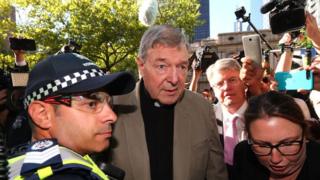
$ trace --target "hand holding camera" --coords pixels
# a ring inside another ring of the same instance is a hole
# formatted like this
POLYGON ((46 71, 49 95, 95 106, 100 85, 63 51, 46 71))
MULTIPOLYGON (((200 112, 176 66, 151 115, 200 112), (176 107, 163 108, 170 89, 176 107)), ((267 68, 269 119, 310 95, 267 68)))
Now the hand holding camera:
POLYGON ((25 88, 28 78, 28 67, 26 61, 25 63, 24 55, 26 51, 36 51, 35 41, 31 39, 17 38, 9 38, 11 48, 14 53, 15 57, 15 68, 9 68, 5 71, 1 70, 0 77, 0 88, 1 92, 0 101, 0 111, 7 110, 7 109, 13 112, 17 112, 23 109, 22 100, 23 95, 24 91, 24 86, 25 88))
POLYGON ((22 38, 18 38, 10 37, 9 40, 10 44, 10 48, 13 50, 17 50, 30 51, 35 51, 36 49, 36 45, 35 40, 31 39, 22 38))
POLYGON ((194 63, 194 67, 191 68, 196 69, 201 69, 202 72, 205 72, 206 70, 210 65, 215 63, 215 61, 219 59, 219 58, 212 48, 208 46, 204 46, 206 47, 200 47, 197 49, 189 60, 190 61, 195 61, 194 63))

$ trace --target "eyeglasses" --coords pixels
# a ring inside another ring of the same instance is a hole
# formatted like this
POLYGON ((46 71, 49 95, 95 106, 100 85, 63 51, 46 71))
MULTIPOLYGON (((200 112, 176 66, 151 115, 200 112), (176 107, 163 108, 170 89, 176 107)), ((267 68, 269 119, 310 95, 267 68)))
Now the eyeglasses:
POLYGON ((237 77, 231 77, 231 78, 217 82, 218 83, 213 84, 213 86, 219 89, 223 89, 222 88, 226 82, 228 85, 234 86, 239 84, 238 83, 240 82, 240 79, 237 77))
POLYGON ((84 112, 93 113, 98 113, 102 111, 106 103, 108 104, 111 109, 112 107, 112 97, 108 94, 104 92, 94 92, 92 93, 77 94, 69 95, 58 95, 49 97, 43 100, 43 101, 47 103, 60 105, 60 104, 75 108, 76 109, 84 112))
POLYGON ((266 156, 271 155, 272 151, 274 148, 277 149, 280 154, 284 156, 290 156, 295 155, 299 153, 302 147, 302 145, 304 141, 303 136, 301 140, 299 140, 279 143, 275 145, 269 144, 271 143, 262 144, 255 142, 252 140, 248 140, 249 145, 250 144, 253 151, 256 155, 261 156, 266 156))

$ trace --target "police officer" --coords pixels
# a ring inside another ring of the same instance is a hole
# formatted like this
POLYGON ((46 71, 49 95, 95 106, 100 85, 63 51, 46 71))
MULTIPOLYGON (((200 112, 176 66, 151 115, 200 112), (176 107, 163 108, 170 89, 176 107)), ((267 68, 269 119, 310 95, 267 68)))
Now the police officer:
POLYGON ((91 159, 88 154, 101 151, 108 147, 112 131, 111 125, 116 121, 117 117, 111 108, 111 96, 125 94, 133 90, 135 83, 134 79, 129 73, 121 72, 108 75, 104 74, 96 65, 85 57, 81 55, 72 53, 58 55, 52 56, 38 63, 30 73, 29 78, 24 97, 24 103, 31 121, 32 137, 32 142, 23 155, 15 157, 9 160, 10 171, 9 174, 10 179, 109 179, 108 175, 104 174, 91 159))

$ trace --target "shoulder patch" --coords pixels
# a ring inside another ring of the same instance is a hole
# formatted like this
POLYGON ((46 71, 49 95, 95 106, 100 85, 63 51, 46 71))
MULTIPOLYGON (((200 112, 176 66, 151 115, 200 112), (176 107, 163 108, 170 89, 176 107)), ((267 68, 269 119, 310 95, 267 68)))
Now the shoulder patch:
POLYGON ((43 141, 38 141, 31 146, 31 150, 38 150, 45 149, 50 147, 55 143, 51 140, 41 140, 43 141))
POLYGON ((59 146, 56 140, 52 139, 46 139, 38 141, 37 141, 30 145, 29 149, 27 151, 23 164, 21 171, 22 175, 29 172, 33 172, 40 168, 48 166, 57 165, 61 165, 62 163, 59 146))

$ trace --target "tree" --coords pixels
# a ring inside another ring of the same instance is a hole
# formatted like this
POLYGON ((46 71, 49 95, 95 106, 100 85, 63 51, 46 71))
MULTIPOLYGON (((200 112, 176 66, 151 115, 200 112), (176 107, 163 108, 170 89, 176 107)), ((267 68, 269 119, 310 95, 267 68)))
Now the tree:
MULTIPOLYGON (((136 56, 140 39, 143 33, 147 28, 138 22, 138 8, 136 0, 52 0, 48 1, 36 0, 16 0, 15 5, 20 8, 27 8, 28 23, 17 25, 15 33, 34 38, 40 51, 46 53, 34 56, 34 58, 40 58, 56 52, 70 39, 74 39, 77 43, 82 45, 81 53, 97 63, 100 67, 110 71, 127 70, 134 71, 135 67, 134 60, 136 56)), ((155 24, 172 24, 177 27, 183 28, 189 36, 193 36, 193 29, 201 22, 197 19, 200 14, 198 10, 199 6, 198 0, 159 0, 159 13, 155 24)))
POLYGON ((10 32, 14 30, 14 24, 10 18, 10 14, 11 14, 13 10, 11 6, 10 5, 9 1, 5 0, 0 0, 0 44, 0 68, 6 68, 7 64, 11 63, 13 62, 13 58, 9 55, 8 48, 9 47, 6 47, 7 38, 9 33, 10 32))
POLYGON ((158 0, 159 4, 159 15, 156 22, 158 24, 171 24, 177 27, 181 27, 190 38, 194 35, 194 30, 195 28, 203 23, 202 21, 197 18, 200 16, 199 8, 200 8, 199 0, 158 0))

